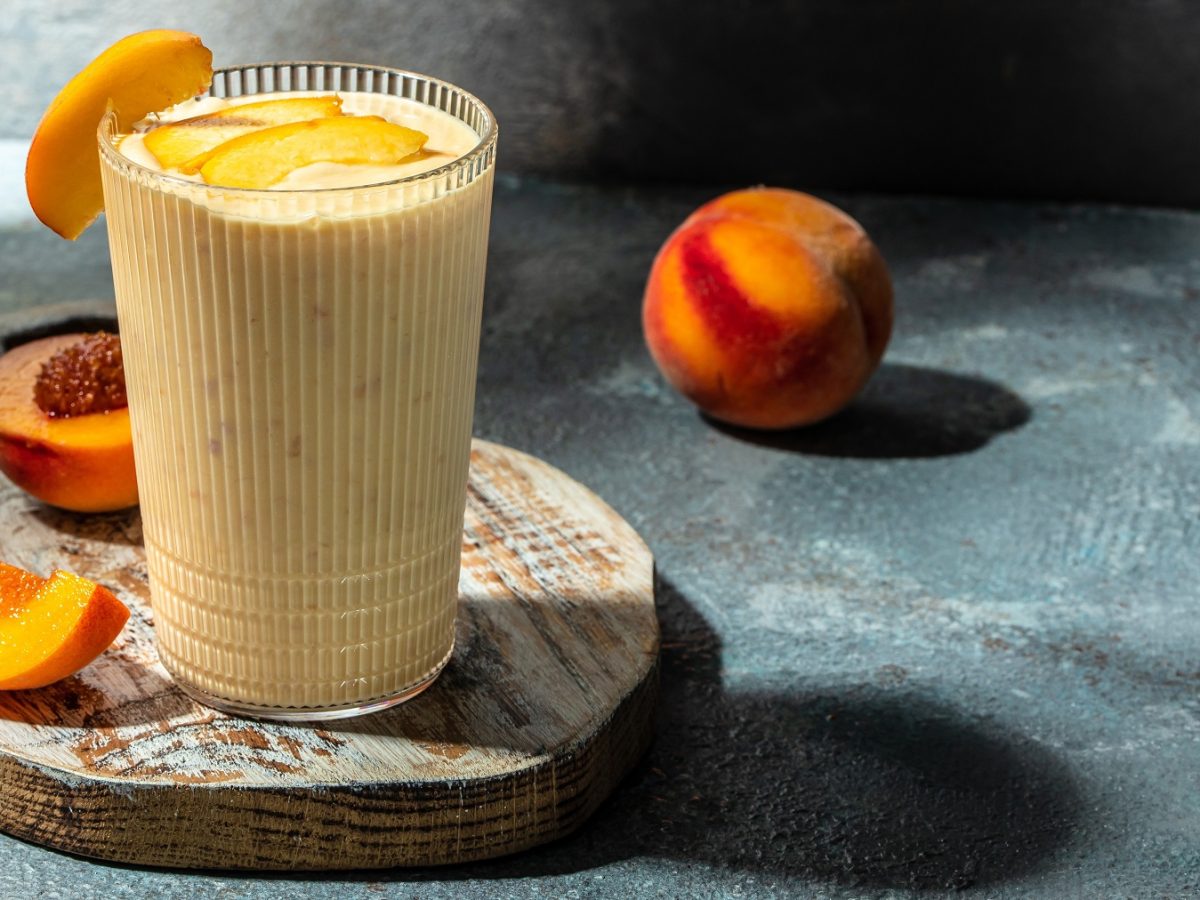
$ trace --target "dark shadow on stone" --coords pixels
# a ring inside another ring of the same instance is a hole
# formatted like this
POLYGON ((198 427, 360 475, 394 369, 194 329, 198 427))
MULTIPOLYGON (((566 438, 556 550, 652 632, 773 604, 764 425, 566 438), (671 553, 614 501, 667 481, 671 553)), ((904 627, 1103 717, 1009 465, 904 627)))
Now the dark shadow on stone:
POLYGON ((807 427, 775 432, 741 428, 709 419, 715 428, 737 439, 767 447, 811 455, 870 459, 925 458, 969 453, 984 447, 994 436, 1024 426, 1032 416, 1031 408, 1016 394, 1000 384, 982 378, 904 364, 884 363, 853 405, 830 419, 807 427))

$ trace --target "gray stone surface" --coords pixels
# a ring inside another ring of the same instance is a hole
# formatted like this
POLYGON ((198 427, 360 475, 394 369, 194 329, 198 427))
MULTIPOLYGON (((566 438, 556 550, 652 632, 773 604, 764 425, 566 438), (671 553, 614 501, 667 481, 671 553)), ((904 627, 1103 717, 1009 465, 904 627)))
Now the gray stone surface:
MULTIPOLYGON (((664 641, 663 697, 657 742, 644 764, 575 837, 511 859, 460 868, 291 878, 151 871, 78 860, 0 836, 0 897, 436 897, 1200 897, 1200 625, 1195 611, 1200 573, 1200 365, 1200 215, 1095 207, 1032 206, 834 196, 874 234, 894 271, 899 317, 888 360, 856 407, 827 425, 765 436, 711 425, 662 383, 642 346, 638 303, 647 267, 661 239, 713 189, 592 188, 506 178, 497 187, 476 433, 535 453, 596 489, 639 529, 658 556, 664 641)), ((100 229, 73 246, 13 217, 0 226, 3 309, 110 294, 100 229)))
POLYGON ((816 0, 608 0, 572 3, 561 0, 259 0, 53 0, 4 0, 0 22, 0 138, 28 138, 45 105, 73 73, 115 39, 134 31, 165 26, 202 34, 220 65, 311 58, 395 65, 442 76, 480 94, 494 108, 502 127, 498 164, 504 170, 547 175, 707 182, 713 179, 867 190, 1104 200, 1200 207, 1200 102, 1200 6, 1180 0, 1005 0, 856 0, 851 4, 816 0))

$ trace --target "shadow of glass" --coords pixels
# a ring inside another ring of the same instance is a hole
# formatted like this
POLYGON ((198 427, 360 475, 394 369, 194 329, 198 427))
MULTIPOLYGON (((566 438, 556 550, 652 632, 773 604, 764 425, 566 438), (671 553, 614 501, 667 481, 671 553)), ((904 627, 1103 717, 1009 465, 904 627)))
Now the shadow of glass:
POLYGON ((467 593, 460 597, 454 654, 443 673, 418 700, 367 716, 322 724, 329 733, 354 733, 409 739, 427 746, 463 746, 520 756, 539 755, 579 742, 589 729, 601 728, 618 698, 614 686, 625 683, 631 691, 636 681, 624 668, 639 660, 647 666, 652 662, 642 646, 648 639, 648 604, 619 597, 601 605, 568 596, 529 593, 520 597, 467 593), (568 633, 587 636, 587 640, 561 638, 568 633), (557 633, 559 639, 543 639, 557 633))
POLYGON ((649 755, 593 819, 572 837, 512 858, 442 869, 366 873, 349 877, 385 881, 510 878, 567 874, 631 858, 651 856, 875 889, 953 889, 1001 883, 1036 869, 1071 838, 1080 804, 1068 767, 1049 750, 1018 735, 1008 734, 915 689, 886 691, 869 684, 789 693, 729 692, 720 683, 721 642, 683 596, 664 583, 659 597, 663 637, 662 695, 656 742, 649 755))
POLYGON ((855 402, 835 417, 808 427, 777 432, 753 430, 709 420, 717 429, 737 439, 757 445, 811 455, 862 459, 924 458, 963 454, 983 448, 996 435, 1022 427, 1033 416, 1030 408, 1018 395, 1000 384, 982 378, 904 364, 884 363, 855 402))

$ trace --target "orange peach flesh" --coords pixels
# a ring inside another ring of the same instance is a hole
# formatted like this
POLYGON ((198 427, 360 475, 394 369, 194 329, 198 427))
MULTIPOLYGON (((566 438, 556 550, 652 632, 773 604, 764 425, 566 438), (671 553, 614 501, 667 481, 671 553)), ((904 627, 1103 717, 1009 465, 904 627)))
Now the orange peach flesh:
POLYGON ((200 170, 205 181, 210 184, 235 188, 262 189, 278 182, 296 169, 317 162, 389 165, 399 163, 421 150, 428 138, 426 134, 388 121, 378 116, 345 116, 323 118, 265 128, 236 138, 215 149, 200 170))
POLYGON ((331 96, 288 98, 242 104, 217 112, 158 126, 146 133, 144 144, 164 169, 175 169, 186 174, 196 174, 218 148, 233 139, 267 127, 342 115, 340 96, 331 96))

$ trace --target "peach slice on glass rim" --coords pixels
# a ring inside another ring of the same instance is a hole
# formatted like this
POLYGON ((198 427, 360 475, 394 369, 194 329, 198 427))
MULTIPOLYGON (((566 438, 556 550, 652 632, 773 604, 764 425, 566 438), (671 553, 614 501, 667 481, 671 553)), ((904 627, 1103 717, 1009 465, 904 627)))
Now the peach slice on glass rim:
POLYGON ((117 128, 123 132, 150 113, 160 111, 205 91, 212 80, 211 54, 196 35, 178 31, 156 30, 132 34, 109 47, 66 84, 48 107, 32 139, 26 163, 26 189, 32 209, 42 222, 64 238, 75 239, 104 209, 97 139, 98 126, 110 108, 117 116, 117 128))
POLYGON ((234 139, 216 149, 200 171, 207 184, 232 188, 265 189, 279 182, 294 170, 318 162, 387 165, 396 164, 419 152, 428 139, 427 134, 395 124, 376 116, 342 116, 277 126, 256 131, 234 139))
POLYGON ((67 572, 56 571, 47 580, 15 567, 0 563, 0 690, 17 690, 43 687, 77 672, 95 659, 115 640, 129 617, 129 609, 107 589, 91 581, 67 572))
POLYGON ((335 95, 278 99, 235 105, 217 112, 163 124, 147 132, 143 144, 155 157, 164 169, 173 169, 188 174, 196 173, 218 147, 233 139, 267 127, 342 115, 342 99, 335 95))

